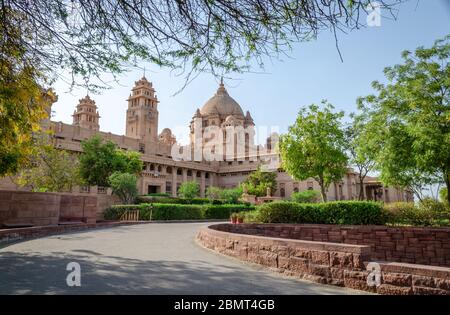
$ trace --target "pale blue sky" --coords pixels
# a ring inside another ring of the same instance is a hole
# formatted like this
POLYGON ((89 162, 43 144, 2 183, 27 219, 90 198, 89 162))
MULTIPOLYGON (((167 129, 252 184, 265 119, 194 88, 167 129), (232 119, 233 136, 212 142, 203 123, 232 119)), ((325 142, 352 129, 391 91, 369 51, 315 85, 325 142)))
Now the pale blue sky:
MULTIPOLYGON (((450 0, 411 0, 405 4, 399 6, 398 19, 394 21, 382 17, 380 27, 370 27, 339 35, 339 43, 344 62, 340 61, 332 33, 321 33, 315 42, 295 44, 290 58, 279 61, 275 60, 265 65, 265 74, 250 73, 230 75, 234 80, 226 80, 225 84, 231 96, 240 104, 244 111, 249 110, 258 126, 277 126, 282 133, 292 124, 300 107, 326 99, 348 114, 356 109, 355 101, 357 97, 371 93, 371 81, 376 80, 383 80, 383 68, 401 61, 401 52, 406 49, 412 50, 421 45, 431 46, 435 39, 441 38, 450 33, 450 0)), ((160 101, 159 108, 159 130, 167 127, 178 130, 187 126, 196 109, 201 107, 216 91, 218 84, 217 79, 208 74, 201 75, 180 93, 174 96, 183 84, 183 78, 176 76, 166 69, 161 69, 149 64, 141 64, 147 69, 146 76, 153 83, 160 101)), ((105 91, 100 95, 90 95, 97 103, 101 117, 100 122, 101 130, 124 135, 125 123, 126 100, 135 81, 143 76, 142 69, 133 69, 121 78, 113 88, 105 91)), ((58 102, 52 107, 55 112, 53 120, 71 123, 73 110, 79 101, 87 92, 79 88, 67 94, 69 88, 64 82, 57 82, 54 86, 59 97, 58 102)))

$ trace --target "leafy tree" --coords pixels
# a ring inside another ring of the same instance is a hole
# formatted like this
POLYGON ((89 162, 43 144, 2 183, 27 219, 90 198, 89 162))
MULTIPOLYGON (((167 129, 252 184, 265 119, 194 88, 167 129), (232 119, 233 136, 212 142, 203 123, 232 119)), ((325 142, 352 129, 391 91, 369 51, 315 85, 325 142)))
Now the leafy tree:
POLYGON ((359 187, 358 200, 364 200, 365 198, 363 182, 369 172, 375 170, 375 153, 377 150, 378 145, 371 133, 371 129, 366 127, 370 124, 368 124, 368 117, 362 113, 359 115, 352 115, 353 120, 351 125, 345 129, 345 134, 347 146, 347 151, 349 154, 349 164, 357 168, 359 183, 360 183, 359 187))
POLYGON ((384 72, 388 81, 387 85, 373 81, 373 88, 377 91, 376 95, 371 95, 359 99, 359 108, 370 115, 372 134, 379 145, 376 155, 377 168, 381 171, 381 178, 385 184, 402 186, 411 188, 420 199, 420 190, 426 185, 444 182, 448 190, 450 186, 450 89, 450 65, 449 61, 450 51, 450 35, 438 41, 430 48, 419 47, 413 52, 405 51, 402 55, 404 62, 395 66, 386 68, 384 72))
POLYGON ((29 186, 33 191, 48 192, 61 192, 69 190, 74 186, 80 184, 81 180, 78 173, 78 162, 77 158, 66 151, 57 149, 49 142, 41 139, 38 144, 34 146, 30 165, 19 173, 17 179, 17 183, 22 186, 29 186))
POLYGON ((266 196, 268 186, 271 190, 271 194, 275 193, 277 189, 277 185, 276 178, 277 174, 274 172, 268 172, 262 171, 259 166, 257 170, 249 174, 249 175, 244 182, 243 185, 245 185, 247 189, 249 194, 259 196, 266 196))
POLYGON ((43 80, 42 74, 35 64, 33 59, 26 59, 24 47, 15 45, 22 35, 17 28, 4 28, 6 24, 2 24, 2 30, 0 34, 0 154, 0 176, 13 175, 28 163, 31 156, 34 143, 33 134, 40 133, 42 120, 48 117, 50 105, 56 98, 51 90, 44 90, 41 84, 43 80))
POLYGON ((199 196, 200 188, 199 184, 195 181, 188 181, 181 184, 178 192, 180 196, 187 199, 191 199, 199 196))
MULTIPOLYGON (((201 0, 179 1, 136 0, 124 1, 97 0, 85 1, 50 0, 9 0, 2 1, 0 19, 2 27, 3 41, 8 41, 23 52, 23 59, 30 64, 37 64, 49 77, 56 78, 62 69, 71 71, 73 84, 87 81, 91 76, 98 77, 104 72, 115 74, 123 72, 128 66, 137 64, 140 60, 182 71, 189 77, 197 72, 207 72, 216 73, 247 70, 253 58, 261 65, 265 56, 275 57, 289 50, 293 42, 308 41, 315 38, 321 30, 351 30, 366 24, 365 18, 360 22, 360 14, 366 11, 368 0, 304 1, 265 0, 259 1, 240 0, 236 1, 205 1, 201 0)), ((400 0, 378 0, 382 8, 388 13, 400 0)))
POLYGON ((119 197, 123 203, 128 204, 132 204, 134 201, 138 193, 137 188, 137 179, 136 175, 128 173, 114 172, 108 179, 110 185, 112 189, 113 193, 119 197))
POLYGON ((305 191, 296 192, 292 193, 291 198, 292 202, 305 203, 313 203, 318 202, 322 200, 321 194, 319 191, 315 190, 303 190, 305 191))
POLYGON ((446 202, 450 205, 448 202, 448 191, 446 187, 442 187, 439 192, 439 198, 440 198, 442 202, 446 202))
POLYGON ((207 188, 206 193, 207 198, 211 200, 219 199, 222 192, 222 189, 218 187, 211 186, 207 188))
POLYGON ((241 196, 242 196, 243 190, 241 186, 238 187, 226 189, 223 189, 220 194, 220 199, 224 199, 225 200, 229 203, 233 204, 234 203, 238 203, 241 196))
POLYGON ((323 201, 327 200, 326 193, 330 184, 337 181, 341 180, 347 170, 347 163, 348 159, 345 153, 346 143, 341 121, 344 114, 343 112, 334 113, 332 105, 323 101, 323 110, 318 106, 313 104, 306 108, 301 109, 294 125, 290 126, 287 134, 281 136, 279 145, 284 169, 297 180, 305 180, 309 178, 313 178, 320 184, 323 201))
POLYGON ((81 144, 83 152, 80 156, 80 174, 87 184, 101 186, 109 186, 108 178, 115 172, 129 173, 137 175, 142 171, 143 165, 139 153, 131 151, 124 151, 117 148, 117 145, 110 141, 104 141, 100 135, 96 135, 82 142, 81 144))

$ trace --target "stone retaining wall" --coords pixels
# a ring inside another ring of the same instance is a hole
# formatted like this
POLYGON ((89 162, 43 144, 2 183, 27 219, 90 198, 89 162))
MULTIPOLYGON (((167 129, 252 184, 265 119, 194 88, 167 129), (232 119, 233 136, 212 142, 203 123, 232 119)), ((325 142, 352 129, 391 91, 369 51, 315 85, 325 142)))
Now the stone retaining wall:
POLYGON ((0 228, 4 225, 12 226, 13 225, 27 225, 38 226, 57 225, 60 221, 65 219, 83 221, 86 223, 95 223, 101 212, 112 203, 113 198, 110 196, 102 196, 100 202, 97 196, 56 193, 45 193, 25 191, 6 191, 0 190, 0 228))
POLYGON ((371 247, 371 260, 392 261, 419 264, 450 267, 450 228, 407 227, 363 226, 324 225, 302 224, 242 224, 234 225, 228 224, 214 227, 217 229, 236 233, 295 239, 349 244, 368 245, 371 247))
POLYGON ((370 272, 366 270, 372 254, 370 246, 279 238, 232 233, 225 231, 235 229, 229 224, 217 224, 200 230, 197 236, 198 242, 208 248, 229 256, 268 267, 272 270, 296 277, 321 283, 341 286, 383 294, 450 294, 450 268, 407 264, 401 263, 378 262, 380 269, 380 282, 378 286, 368 286, 367 281, 370 272))

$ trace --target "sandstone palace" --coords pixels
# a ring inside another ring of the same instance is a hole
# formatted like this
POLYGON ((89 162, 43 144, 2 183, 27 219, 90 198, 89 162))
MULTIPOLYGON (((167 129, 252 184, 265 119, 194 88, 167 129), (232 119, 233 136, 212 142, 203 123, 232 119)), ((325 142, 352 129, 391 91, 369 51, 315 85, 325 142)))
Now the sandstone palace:
MULTIPOLYGON (((287 200, 293 192, 311 189, 319 189, 318 183, 313 180, 297 181, 278 167, 279 156, 275 149, 276 134, 271 134, 265 144, 255 146, 254 133, 246 133, 244 138, 245 148, 241 154, 232 154, 230 159, 225 148, 221 154, 228 157, 222 160, 192 159, 181 159, 173 157, 174 147, 177 153, 188 150, 193 151, 194 146, 178 147, 176 139, 169 128, 165 128, 158 134, 158 108, 159 104, 153 84, 143 77, 136 82, 127 101, 128 105, 126 112, 126 135, 118 135, 102 132, 100 128, 100 117, 95 101, 88 96, 80 100, 73 114, 72 125, 61 122, 46 121, 53 132, 53 140, 55 147, 76 153, 81 151, 81 141, 99 133, 104 139, 111 140, 124 150, 132 150, 140 152, 145 165, 138 182, 138 189, 141 194, 154 193, 168 193, 176 197, 177 190, 182 182, 195 180, 199 182, 201 196, 205 196, 206 189, 210 186, 229 188, 237 186, 253 171, 262 165, 277 173, 278 188, 273 197, 287 200)), ((231 127, 241 127, 252 131, 255 125, 249 110, 244 114, 242 108, 228 93, 222 81, 217 91, 201 108, 196 110, 190 124, 191 130, 190 139, 193 144, 197 137, 195 129, 196 124, 200 126, 200 135, 203 145, 209 138, 202 133, 207 127, 214 126, 224 131, 231 127)), ((402 201, 412 201, 413 197, 410 191, 393 187, 384 187, 377 178, 367 176, 363 183, 359 182, 357 174, 349 167, 346 175, 342 180, 331 185, 328 191, 328 200, 342 200, 357 199, 360 184, 364 186, 365 198, 369 200, 381 200, 385 202, 402 201)), ((84 194, 108 194, 108 189, 101 187, 75 187, 71 193, 84 194)), ((0 189, 27 189, 17 187, 9 178, 0 179, 0 189)))

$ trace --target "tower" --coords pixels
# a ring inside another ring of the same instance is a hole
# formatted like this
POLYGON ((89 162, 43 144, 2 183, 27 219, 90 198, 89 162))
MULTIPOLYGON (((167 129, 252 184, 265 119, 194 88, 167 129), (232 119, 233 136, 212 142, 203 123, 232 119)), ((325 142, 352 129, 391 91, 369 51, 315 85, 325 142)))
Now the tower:
POLYGON ((152 83, 147 80, 144 75, 139 81, 136 81, 128 100, 128 106, 126 120, 126 136, 143 140, 144 142, 153 141, 157 142, 158 136, 158 113, 157 106, 159 102, 155 93, 152 83))
POLYGON ((97 107, 94 100, 92 100, 87 94, 87 96, 79 100, 79 104, 77 105, 76 109, 73 114, 73 125, 78 126, 96 131, 99 131, 99 120, 100 116, 97 110, 97 107))

